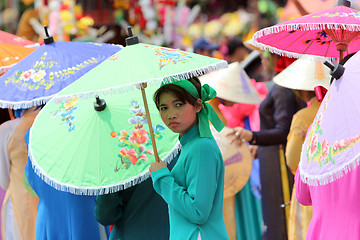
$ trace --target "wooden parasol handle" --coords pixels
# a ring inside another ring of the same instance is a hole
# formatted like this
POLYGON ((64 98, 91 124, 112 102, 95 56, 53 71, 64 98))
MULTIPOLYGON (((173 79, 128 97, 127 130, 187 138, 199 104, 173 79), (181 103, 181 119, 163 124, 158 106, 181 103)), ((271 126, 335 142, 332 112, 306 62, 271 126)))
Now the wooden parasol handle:
POLYGON ((15 117, 13 113, 12 109, 8 108, 8 112, 11 120, 15 119, 15 117))
POLYGON ((144 105, 146 114, 147 121, 148 123, 151 140, 153 148, 154 154, 154 155, 156 162, 158 162, 160 161, 157 150, 156 145, 153 129, 151 121, 150 113, 149 110, 146 96, 145 89, 147 87, 147 83, 141 83, 140 86, 141 91, 144 105))

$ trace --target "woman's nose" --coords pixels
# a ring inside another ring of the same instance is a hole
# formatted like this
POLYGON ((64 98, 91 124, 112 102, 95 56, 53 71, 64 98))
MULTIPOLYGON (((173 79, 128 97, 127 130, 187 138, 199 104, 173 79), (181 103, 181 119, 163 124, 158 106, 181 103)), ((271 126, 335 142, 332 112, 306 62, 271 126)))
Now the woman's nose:
POLYGON ((168 118, 172 120, 172 119, 176 119, 176 115, 172 114, 171 115, 170 114, 168 118))
POLYGON ((176 119, 177 115, 175 111, 170 111, 168 117, 168 119, 172 119, 170 120, 175 119, 176 119))

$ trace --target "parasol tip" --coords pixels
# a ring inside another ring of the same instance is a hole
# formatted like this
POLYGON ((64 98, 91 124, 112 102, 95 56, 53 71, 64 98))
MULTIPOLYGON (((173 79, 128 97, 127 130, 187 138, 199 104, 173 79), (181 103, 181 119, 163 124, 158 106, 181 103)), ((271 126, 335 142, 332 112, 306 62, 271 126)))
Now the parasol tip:
POLYGON ((338 0, 338 2, 337 6, 342 6, 351 7, 351 2, 347 0, 338 0))
POLYGON ((128 30, 129 37, 125 39, 126 45, 127 46, 133 45, 139 43, 139 40, 137 36, 133 36, 132 29, 130 26, 126 29, 128 30))
POLYGON ((97 111, 103 111, 106 107, 106 103, 104 99, 100 99, 98 95, 96 95, 95 98, 96 98, 96 102, 94 102, 94 109, 97 111))
POLYGON ((128 32, 129 37, 132 37, 133 35, 131 26, 128 26, 127 30, 128 32))
POLYGON ((47 26, 44 26, 45 33, 46 37, 44 39, 44 43, 47 44, 53 43, 54 41, 53 37, 49 35, 48 29, 47 26))
POLYGON ((328 67, 329 67, 331 71, 330 70, 330 75, 334 78, 338 80, 344 73, 345 69, 346 68, 341 65, 342 64, 335 63, 337 64, 333 65, 327 61, 325 61, 324 64, 328 67))

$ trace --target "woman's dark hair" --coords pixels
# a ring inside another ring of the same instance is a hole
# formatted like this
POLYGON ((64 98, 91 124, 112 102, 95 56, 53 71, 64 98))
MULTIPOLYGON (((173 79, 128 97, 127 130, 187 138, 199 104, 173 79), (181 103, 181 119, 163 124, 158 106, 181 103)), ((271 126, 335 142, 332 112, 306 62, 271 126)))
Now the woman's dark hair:
MULTIPOLYGON (((183 88, 177 85, 173 84, 166 84, 161 87, 155 92, 153 96, 153 100, 156 105, 156 106, 159 111, 160 98, 161 94, 166 92, 170 92, 174 94, 178 99, 179 100, 184 103, 189 102, 191 105, 196 106, 198 105, 197 100, 197 99, 193 97, 190 93, 183 88)), ((201 98, 201 85, 200 81, 197 77, 193 77, 193 78, 187 80, 189 81, 195 86, 198 92, 200 97, 198 98, 201 98)))
POLYGON ((240 37, 236 36, 229 40, 229 41, 227 45, 228 51, 228 53, 226 53, 230 56, 233 55, 238 48, 243 48, 248 52, 250 52, 248 48, 244 45, 242 39, 240 37))

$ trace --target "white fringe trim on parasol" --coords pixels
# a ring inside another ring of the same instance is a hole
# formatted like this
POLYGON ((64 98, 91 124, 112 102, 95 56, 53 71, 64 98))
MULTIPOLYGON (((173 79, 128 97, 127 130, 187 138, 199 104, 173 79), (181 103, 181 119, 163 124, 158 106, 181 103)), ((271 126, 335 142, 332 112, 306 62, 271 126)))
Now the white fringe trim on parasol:
POLYGON ((320 175, 316 175, 316 176, 305 173, 299 163, 299 168, 301 180, 305 183, 311 186, 325 185, 333 182, 341 178, 346 174, 350 173, 353 170, 360 165, 360 154, 356 155, 353 159, 342 166, 330 172, 320 175))
POLYGON ((77 97, 80 99, 92 98, 96 95, 103 96, 126 93, 137 90, 140 90, 139 85, 146 82, 150 86, 157 85, 155 86, 160 86, 161 82, 169 83, 184 79, 188 79, 192 77, 197 77, 205 74, 209 72, 218 70, 224 68, 228 66, 227 62, 223 60, 215 64, 209 65, 208 66, 181 73, 179 73, 160 78, 155 78, 140 82, 127 84, 110 88, 103 89, 99 90, 95 90, 87 92, 77 93, 65 95, 60 95, 54 96, 54 101, 59 102, 69 98, 77 97))
MULTIPOLYGON (((29 143, 29 148, 28 152, 32 166, 36 174, 46 183, 52 187, 58 190, 71 193, 77 195, 85 195, 89 196, 96 195, 100 195, 112 193, 131 187, 144 181, 150 177, 150 173, 148 169, 143 172, 138 174, 138 175, 128 179, 111 185, 95 187, 83 187, 67 184, 59 181, 55 179, 45 172, 37 163, 31 150, 31 137, 29 143)), ((177 142, 173 148, 162 160, 167 163, 170 163, 178 154, 181 148, 180 142, 177 142)), ((30 130, 30 137, 31 136, 31 132, 33 130, 30 130)))

